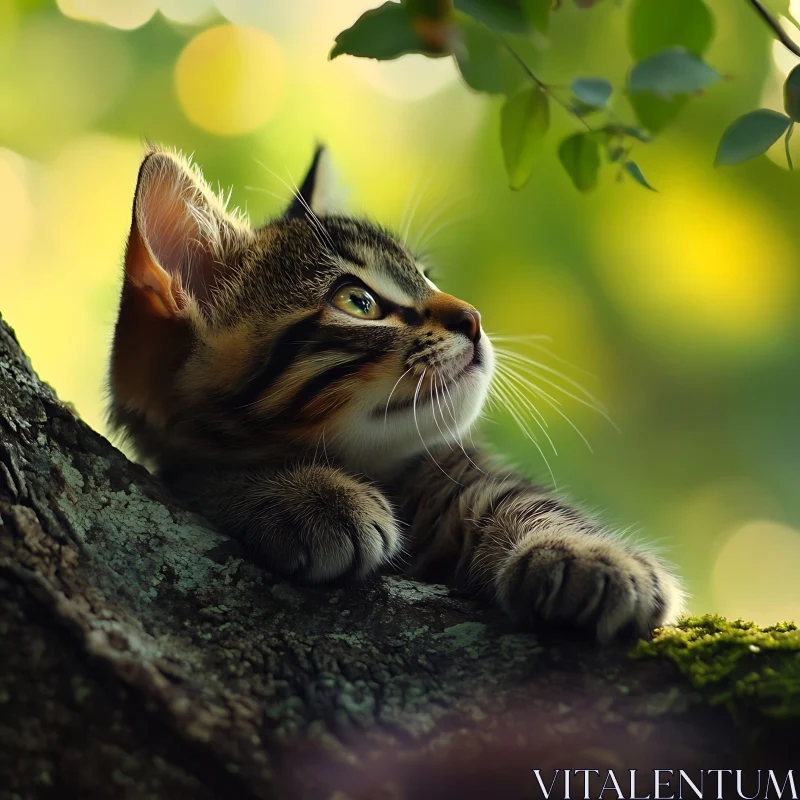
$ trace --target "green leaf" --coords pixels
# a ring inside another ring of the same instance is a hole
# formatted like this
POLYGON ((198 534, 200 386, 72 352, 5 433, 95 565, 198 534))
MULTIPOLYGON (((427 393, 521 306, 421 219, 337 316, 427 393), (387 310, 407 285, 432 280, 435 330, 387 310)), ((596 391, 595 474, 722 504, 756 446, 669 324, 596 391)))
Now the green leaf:
POLYGON ((624 165, 625 170, 637 183, 651 191, 657 191, 654 187, 650 185, 643 175, 640 169, 636 163, 629 160, 624 165))
MULTIPOLYGON (((505 87, 505 95, 510 96, 531 85, 531 78, 515 57, 504 46, 501 61, 501 70, 505 87)), ((504 39, 513 49, 522 62, 533 70, 538 68, 542 55, 530 38, 511 35, 505 35, 504 39)))
POLYGON ((689 97, 684 95, 675 97, 669 100, 663 100, 651 92, 644 92, 630 95, 629 99, 638 119, 642 126, 652 133, 659 133, 676 118, 689 101, 689 97))
POLYGON ((719 144, 715 160, 715 166, 735 164, 754 158, 764 153, 784 134, 791 123, 791 118, 777 112, 765 108, 744 115, 733 121, 725 131, 719 144))
MULTIPOLYGON (((483 25, 464 14, 457 14, 459 37, 454 47, 454 54, 457 65, 464 80, 473 90, 495 94, 503 93, 509 95, 513 94, 524 86, 530 86, 530 79, 525 73, 520 65, 504 45, 502 40, 483 25)), ((506 39, 511 41, 516 51, 532 49, 525 40, 517 41, 517 37, 507 35, 506 39)))
POLYGON ((550 12, 553 4, 553 0, 521 0, 523 13, 530 27, 542 34, 547 34, 549 29, 550 12))
POLYGON ((703 90, 720 79, 719 73, 696 56, 681 47, 675 47, 659 53, 635 65, 631 71, 629 78, 629 89, 631 93, 651 92, 666 101, 676 95, 688 95, 703 90))
POLYGON ((615 163, 619 161, 626 152, 624 148, 618 145, 616 146, 609 146, 607 149, 607 156, 610 163, 615 163))
POLYGON ((512 189, 520 189, 527 183, 538 153, 540 143, 549 127, 549 105, 547 96, 537 87, 521 92, 508 99, 501 110, 501 141, 506 169, 512 189))
POLYGON ((591 133, 577 133, 563 140, 559 148, 559 159, 578 190, 585 193, 595 188, 597 184, 600 163, 597 140, 591 133))
POLYGON ((572 81, 571 86, 571 90, 574 96, 583 104, 595 109, 601 109, 605 107, 613 91, 613 87, 607 80, 599 78, 579 78, 572 81))
POLYGON ((714 17, 703 0, 634 0, 629 15, 629 28, 628 33, 629 49, 635 60, 642 61, 668 48, 681 47, 697 56, 702 56, 714 36, 714 17))
POLYGON ((505 51, 499 39, 484 26, 465 16, 460 22, 459 27, 461 38, 459 45, 455 49, 455 59, 463 79, 469 86, 477 91, 491 93, 504 93, 505 85, 502 65, 505 51))
POLYGON ((623 136, 629 136, 643 143, 648 143, 652 141, 647 132, 638 127, 622 124, 607 124, 599 131, 609 137, 614 136, 618 137, 623 136))
POLYGON ((632 137, 643 143, 650 143, 652 140, 650 136, 643 130, 634 126, 626 125, 618 126, 618 131, 625 135, 632 137))
POLYGON ((787 77, 784 86, 784 106, 786 113, 790 116, 793 121, 800 121, 800 65, 796 65, 791 71, 787 77))
MULTIPOLYGON (((629 16, 628 42, 630 51, 637 60, 642 61, 670 48, 681 47, 698 57, 706 50, 714 35, 714 19, 705 2, 698 0, 634 0, 629 16)), ((669 99, 665 99, 652 92, 641 92, 630 96, 630 101, 641 124, 653 133, 659 133, 677 117, 686 104, 687 98, 683 95, 669 99)))
POLYGON ((365 12, 352 26, 339 34, 329 54, 331 60, 343 54, 382 60, 390 60, 409 53, 419 53, 432 54, 414 30, 411 16, 405 7, 396 2, 385 2, 382 6, 365 12))
POLYGON ((527 16, 523 11, 521 0, 455 0, 454 6, 458 11, 462 11, 491 29, 501 33, 524 34, 529 33, 529 24, 527 16))
POLYGON ((407 8, 412 17, 422 16, 428 19, 437 20, 445 20, 449 18, 452 10, 452 3, 447 0, 401 0, 402 4, 407 8))

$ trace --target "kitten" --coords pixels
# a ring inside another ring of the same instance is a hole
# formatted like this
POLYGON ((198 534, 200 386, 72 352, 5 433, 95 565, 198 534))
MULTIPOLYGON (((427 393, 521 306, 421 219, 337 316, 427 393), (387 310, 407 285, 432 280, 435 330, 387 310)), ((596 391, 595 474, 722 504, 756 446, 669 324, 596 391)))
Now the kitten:
POLYGON ((486 399, 493 370, 493 350, 476 308, 436 288, 412 254, 389 233, 364 220, 330 214, 323 191, 325 151, 318 149, 306 178, 285 214, 257 229, 226 211, 195 168, 174 153, 151 149, 140 167, 111 360, 111 421, 172 488, 226 532, 242 540, 280 574, 315 583, 350 577, 362 579, 408 552, 412 575, 451 582, 496 602, 518 621, 585 629, 604 643, 619 634, 644 634, 678 614, 683 596, 677 579, 658 558, 619 539, 580 512, 476 450, 456 443, 476 420, 486 399))

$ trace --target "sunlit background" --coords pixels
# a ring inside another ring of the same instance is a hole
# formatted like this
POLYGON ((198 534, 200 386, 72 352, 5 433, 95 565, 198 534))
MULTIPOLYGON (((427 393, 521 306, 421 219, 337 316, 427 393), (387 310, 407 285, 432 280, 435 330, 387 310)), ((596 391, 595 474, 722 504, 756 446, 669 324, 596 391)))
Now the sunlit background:
MULTIPOLYGON (((575 123, 554 108, 553 130, 529 186, 518 194, 507 189, 498 140, 498 104, 465 88, 450 60, 414 56, 383 64, 349 58, 326 61, 333 37, 378 0, 57 0, 4 0, 0 5, 0 306, 40 374, 95 427, 103 432, 104 378, 137 168, 145 138, 181 147, 256 220, 279 212, 288 193, 281 180, 299 179, 317 140, 328 142, 348 191, 350 208, 396 226, 414 210, 411 239, 427 245, 438 285, 480 307, 488 331, 511 336, 548 335, 552 352, 572 367, 521 342, 514 347, 576 379, 604 402, 619 432, 596 413, 556 390, 563 411, 592 444, 591 453, 565 419, 543 404, 557 456, 542 435, 540 443, 560 488, 664 551, 688 579, 692 611, 713 611, 766 623, 800 616, 800 230, 800 176, 786 171, 781 149, 744 167, 713 170, 715 144, 731 119, 762 104, 779 109, 781 80, 797 60, 772 40, 745 2, 711 1, 719 32, 707 60, 730 78, 694 102, 654 145, 638 147, 634 157, 659 194, 608 178, 594 195, 580 197, 558 165, 554 150, 575 123)), ((582 75, 601 75, 621 84, 629 62, 625 46, 625 9, 612 2, 581 13, 565 2, 555 17, 542 76, 556 85, 582 75)), ((535 477, 553 480, 537 449, 501 410, 484 427, 485 434, 535 477)))

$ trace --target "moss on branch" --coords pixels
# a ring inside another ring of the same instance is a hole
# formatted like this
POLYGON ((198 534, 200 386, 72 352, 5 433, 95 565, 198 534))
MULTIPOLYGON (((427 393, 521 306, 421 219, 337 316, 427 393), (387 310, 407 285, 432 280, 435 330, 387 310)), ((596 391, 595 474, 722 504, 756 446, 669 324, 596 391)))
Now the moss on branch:
POLYGON ((697 690, 701 691, 711 705, 724 705, 738 721, 747 720, 748 725, 760 718, 783 720, 800 720, 800 631, 794 623, 786 622, 763 628, 743 620, 729 621, 717 614, 686 618, 678 626, 661 629, 651 642, 641 641, 633 651, 633 656, 639 658, 656 657, 670 660, 697 690))

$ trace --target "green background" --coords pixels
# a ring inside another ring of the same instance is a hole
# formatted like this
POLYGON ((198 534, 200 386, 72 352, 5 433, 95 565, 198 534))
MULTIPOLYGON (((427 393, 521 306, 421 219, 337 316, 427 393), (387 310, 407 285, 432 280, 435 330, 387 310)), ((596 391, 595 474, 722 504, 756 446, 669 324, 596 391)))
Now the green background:
MULTIPOLYGON (((588 196, 578 195, 556 158, 558 144, 577 124, 554 105, 550 132, 527 187, 516 194, 508 189, 499 143, 499 103, 465 88, 451 60, 410 56, 387 64, 344 57, 326 60, 334 36, 374 3, 352 0, 62 0, 56 3, 5 0, 0 11, 0 307, 43 377, 93 425, 103 431, 104 379, 136 172, 145 137, 193 153, 211 183, 232 190, 231 203, 246 208, 254 222, 279 212, 289 194, 283 181, 300 180, 317 139, 329 145, 347 193, 346 206, 396 228, 414 210, 409 241, 425 246, 438 286, 477 305, 489 332, 509 336, 549 335, 550 356, 521 341, 512 347, 576 379, 603 402, 620 431, 565 394, 561 408, 592 444, 592 453, 560 415, 541 403, 558 456, 541 440, 559 488, 642 540, 652 542, 686 574, 693 612, 712 610, 765 622, 800 616, 800 431, 797 420, 800 392, 800 261, 797 237, 800 179, 785 169, 781 146, 741 168, 712 168, 717 142, 732 119, 758 107, 781 109, 781 80, 798 61, 773 41, 746 2, 710 1, 718 32, 706 57, 727 79, 687 105, 676 124, 632 155, 658 194, 617 178, 617 168, 604 168, 600 187, 588 196)), ((632 60, 626 48, 627 4, 607 1, 588 11, 564 1, 535 67, 548 83, 565 86, 576 76, 603 76, 620 87, 632 60)), ((551 481, 540 453, 498 406, 482 425, 485 435, 530 474, 551 481)), ((624 96, 614 98, 616 112, 633 122, 624 96)))

